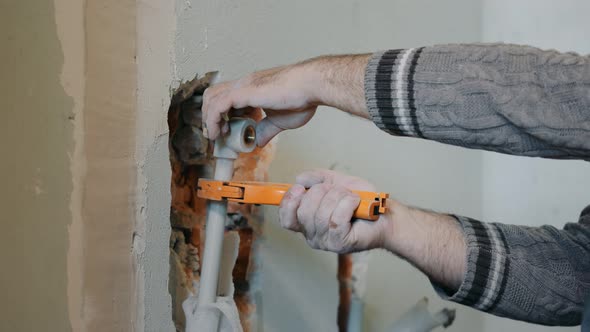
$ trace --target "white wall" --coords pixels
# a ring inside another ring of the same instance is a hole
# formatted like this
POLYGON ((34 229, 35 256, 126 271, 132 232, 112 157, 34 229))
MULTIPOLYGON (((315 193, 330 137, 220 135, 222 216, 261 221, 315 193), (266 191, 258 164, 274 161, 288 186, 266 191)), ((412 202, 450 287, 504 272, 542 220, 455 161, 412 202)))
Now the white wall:
MULTIPOLYGON (((516 224, 537 225, 550 224, 560 228, 567 222, 576 222, 581 210, 590 203, 590 164, 582 161, 557 161, 534 158, 520 158, 491 153, 483 153, 482 208, 484 220, 516 224)), ((554 48, 563 51, 575 51, 585 54, 590 53, 590 41, 588 37, 590 22, 587 15, 590 11, 590 2, 582 0, 565 0, 560 1, 544 0, 483 0, 482 32, 484 41, 494 42, 498 41, 527 44, 544 48, 554 48)), ((485 331, 579 331, 579 328, 548 328, 487 316, 485 320, 485 331)))
MULTIPOLYGON (((332 167, 368 179, 377 184, 379 188, 408 203, 438 210, 448 210, 480 218, 481 165, 479 152, 463 150, 435 143, 392 137, 378 130, 372 123, 353 118, 332 109, 322 108, 312 122, 304 128, 280 135, 275 162, 271 165, 271 181, 293 182, 296 174, 307 169, 332 167)), ((260 55, 246 71, 328 53, 367 52, 381 49, 419 46, 437 43, 478 41, 480 37, 480 7, 478 1, 457 0, 444 2, 428 1, 324 1, 320 2, 302 1, 283 3, 273 10, 266 25, 272 31, 263 31, 255 45, 258 49, 248 48, 243 52, 256 52, 260 55)), ((334 331, 336 327, 337 293, 336 254, 311 250, 298 235, 282 230, 278 224, 276 209, 268 209, 265 246, 262 252, 263 280, 262 312, 265 331, 334 331)), ((439 300, 425 277, 408 264, 384 252, 374 251, 370 255, 365 325, 366 331, 384 331, 393 320, 421 297, 428 296, 432 301, 432 307, 439 309, 444 305, 460 308, 453 331, 477 331, 483 328, 483 316, 472 310, 439 300)), ((243 74, 243 64, 239 64, 238 74, 243 74)))

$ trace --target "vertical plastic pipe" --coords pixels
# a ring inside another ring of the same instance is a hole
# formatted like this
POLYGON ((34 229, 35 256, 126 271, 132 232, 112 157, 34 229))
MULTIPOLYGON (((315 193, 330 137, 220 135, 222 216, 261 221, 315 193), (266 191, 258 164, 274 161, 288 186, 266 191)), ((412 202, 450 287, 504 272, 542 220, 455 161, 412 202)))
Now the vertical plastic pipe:
MULTIPOLYGON (((217 294, 217 286, 219 270, 222 253, 223 239, 225 227, 225 221, 227 213, 227 201, 208 201, 205 246, 201 275, 199 295, 199 304, 206 304, 215 302, 217 294)), ((234 159, 217 158, 216 162, 214 178, 217 180, 228 181, 232 179, 234 159)))
MULTIPOLYGON (((201 276, 198 297, 198 307, 204 307, 216 303, 219 276, 223 247, 223 242, 227 212, 227 201, 208 201, 205 245, 202 262, 201 276)), ((239 153, 252 151, 255 147, 255 122, 250 119, 231 119, 230 124, 230 134, 216 140, 214 152, 216 159, 214 179, 228 182, 232 178, 234 169, 234 162, 239 153)), ((207 319, 199 328, 203 331, 218 331, 220 314, 218 310, 213 309, 207 314, 207 319)))
POLYGON ((455 318, 455 309, 450 310, 446 308, 433 315, 429 312, 427 307, 428 303, 428 298, 423 298, 413 307, 407 312, 387 330, 391 332, 427 332, 432 330, 437 327, 442 326, 446 328, 452 324, 455 318))
POLYGON ((347 332, 363 332, 363 318, 364 304, 362 300, 357 296, 353 294, 350 305, 350 309, 347 327, 347 332))

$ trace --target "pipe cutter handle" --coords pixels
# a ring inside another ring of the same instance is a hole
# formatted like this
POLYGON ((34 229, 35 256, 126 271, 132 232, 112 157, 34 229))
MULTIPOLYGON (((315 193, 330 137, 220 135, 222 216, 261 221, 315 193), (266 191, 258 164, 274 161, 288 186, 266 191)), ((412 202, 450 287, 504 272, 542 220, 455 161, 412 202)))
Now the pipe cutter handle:
MULTIPOLYGON (((267 205, 279 205, 285 193, 289 190, 292 185, 288 184, 260 182, 242 181, 222 181, 207 179, 199 179, 198 183, 197 196, 205 199, 218 201, 225 200, 244 204, 267 205)), ((354 218, 362 219, 372 221, 376 221, 380 215, 387 212, 386 201, 389 197, 389 193, 378 192, 352 191, 360 196, 360 203, 354 213, 354 218)))

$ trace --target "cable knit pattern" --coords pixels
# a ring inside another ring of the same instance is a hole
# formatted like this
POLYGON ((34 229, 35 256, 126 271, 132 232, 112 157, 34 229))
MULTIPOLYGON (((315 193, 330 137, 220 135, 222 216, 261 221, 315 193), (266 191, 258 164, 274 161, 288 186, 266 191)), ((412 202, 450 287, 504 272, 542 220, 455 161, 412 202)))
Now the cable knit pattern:
POLYGON ((397 50, 375 53, 367 67, 365 78, 365 93, 368 108, 374 122, 382 129, 394 135, 421 137, 455 145, 518 155, 554 158, 567 158, 590 159, 590 57, 554 51, 544 51, 533 47, 501 44, 471 44, 467 45, 445 45, 406 50, 397 50))
POLYGON ((440 286, 434 284, 435 288, 443 298, 467 305, 500 316, 546 325, 574 326, 581 323, 585 301, 590 295, 590 205, 582 213, 578 223, 568 223, 562 231, 551 226, 531 227, 479 222, 473 219, 462 217, 456 217, 463 230, 467 245, 467 271, 460 288, 453 294, 446 293, 440 286))
MULTIPOLYGON (((447 45, 405 50, 392 50, 374 54, 368 64, 365 76, 365 94, 369 113, 377 126, 393 135, 419 137, 464 147, 482 149, 511 154, 552 158, 572 158, 590 160, 590 57, 542 50, 533 47, 501 44, 474 44, 470 45, 447 45)), ((582 213, 578 223, 567 224, 562 231, 548 225, 536 228, 483 222, 460 216, 455 217, 462 228, 467 246, 466 271, 461 287, 452 294, 440 286, 434 285, 442 297, 497 315, 547 325, 577 325, 581 323, 584 302, 590 295, 590 205, 582 213)))

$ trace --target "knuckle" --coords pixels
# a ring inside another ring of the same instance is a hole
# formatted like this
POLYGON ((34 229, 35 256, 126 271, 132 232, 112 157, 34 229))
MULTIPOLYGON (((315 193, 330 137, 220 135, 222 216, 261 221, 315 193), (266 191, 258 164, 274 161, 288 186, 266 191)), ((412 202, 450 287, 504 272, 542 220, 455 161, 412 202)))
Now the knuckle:
POLYGON ((288 216, 287 215, 287 210, 286 212, 283 208, 279 209, 279 221, 282 226, 286 225, 287 224, 287 220, 288 216))
POLYGON ((319 184, 313 185, 310 189, 310 193, 315 197, 319 199, 320 199, 330 191, 331 187, 331 185, 325 183, 321 183, 319 184))
POLYGON ((293 220, 285 220, 285 221, 281 223, 282 227, 289 230, 294 231, 297 229, 297 223, 293 220))
POLYGON ((205 102, 211 98, 214 87, 209 87, 205 89, 203 93, 203 98, 204 102, 205 102))
POLYGON ((335 187, 329 191, 324 200, 324 204, 333 208, 335 208, 344 197, 346 197, 347 193, 345 189, 343 188, 342 188, 335 187))
POLYGON ((303 193, 301 189, 294 186, 295 187, 292 187, 286 192, 281 201, 280 206, 289 206, 289 205, 297 202, 300 200, 303 193))
POLYGON ((295 231, 298 229, 298 221, 293 217, 289 215, 287 215, 283 213, 279 215, 279 221, 282 228, 290 230, 295 231))
POLYGON ((324 212, 326 210, 319 209, 315 216, 314 221, 315 219, 316 224, 323 225, 328 225, 329 223, 330 222, 328 213, 324 212))
POLYGON ((336 192, 343 196, 350 195, 352 195, 353 194, 351 190, 344 186, 340 185, 336 185, 334 189, 336 192))
POLYGON ((296 176, 295 181, 296 183, 300 183, 304 182, 307 178, 308 176, 307 172, 303 173, 302 173, 296 176))
POLYGON ((281 211, 281 210, 289 207, 289 206, 292 202, 293 195, 292 194, 290 191, 287 191, 283 197, 280 203, 279 207, 279 211, 281 211))

